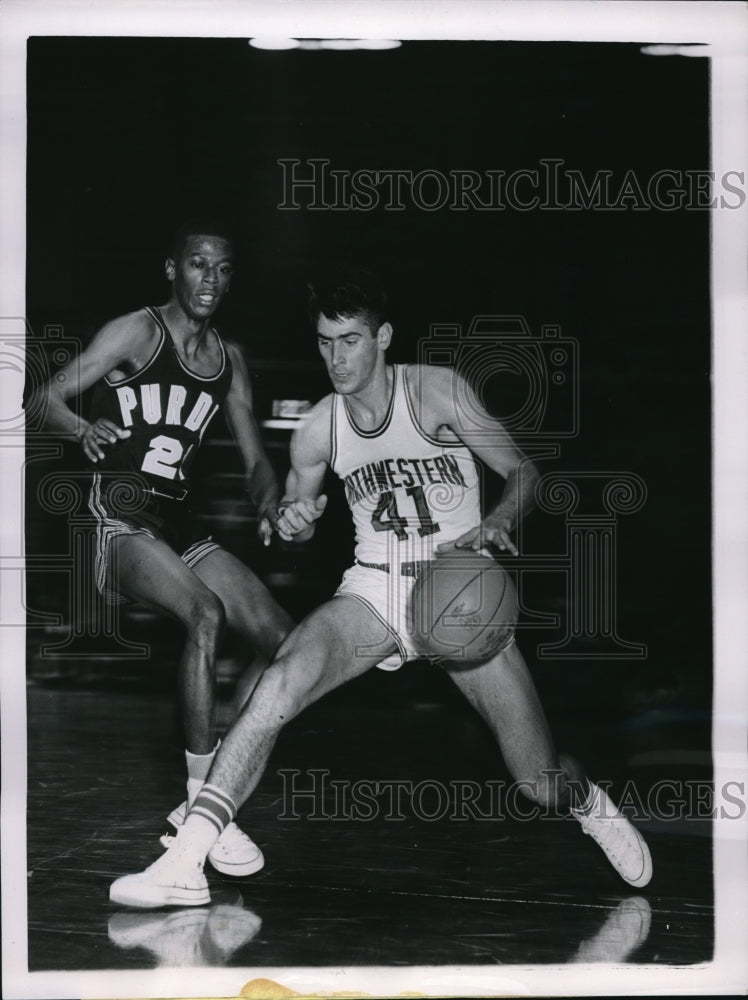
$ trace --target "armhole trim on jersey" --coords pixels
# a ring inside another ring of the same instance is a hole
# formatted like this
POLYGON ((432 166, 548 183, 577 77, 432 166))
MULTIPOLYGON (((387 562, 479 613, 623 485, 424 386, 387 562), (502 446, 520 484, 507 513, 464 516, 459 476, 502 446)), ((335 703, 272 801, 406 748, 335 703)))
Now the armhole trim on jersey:
POLYGON ((187 373, 202 381, 211 382, 215 381, 221 377, 226 372, 228 361, 228 355, 222 339, 215 327, 210 327, 217 340, 221 353, 221 365, 218 372, 213 376, 203 376, 193 372, 183 363, 177 353, 177 359, 187 373))
POLYGON ((156 360, 159 355, 165 341, 166 333, 164 325, 159 314, 150 307, 144 307, 144 310, 156 323, 161 335, 160 339, 150 358, 143 367, 139 369, 131 375, 116 381, 111 381, 108 376, 104 376, 104 381, 109 387, 116 388, 126 384, 142 375, 156 360))
POLYGON ((333 394, 331 402, 330 441, 330 446, 331 450, 329 467, 334 473, 337 456, 337 406, 338 398, 337 394, 333 394))
POLYGON ((410 418, 415 429, 422 438, 429 443, 444 448, 454 448, 471 451, 460 439, 450 442, 441 440, 428 434, 423 427, 416 413, 416 408, 411 395, 410 388, 408 384, 406 366, 402 366, 404 370, 402 374, 405 398, 410 418))
POLYGON ((351 428, 358 436, 368 439, 373 439, 385 433, 391 423, 395 407, 395 401, 397 394, 398 369, 402 366, 393 365, 393 385, 387 411, 381 424, 376 428, 370 431, 363 430, 356 424, 349 410, 345 397, 343 397, 343 404, 346 417, 351 428))
MULTIPOLYGON (((227 350, 222 338, 215 327, 211 327, 217 339, 221 351, 222 361, 221 367, 217 375, 213 377, 204 379, 208 381, 212 381, 218 378, 224 374, 230 361, 227 350)), ((233 364, 232 367, 232 377, 233 375, 233 364)), ((202 376, 194 376, 197 377, 202 378, 202 376)))

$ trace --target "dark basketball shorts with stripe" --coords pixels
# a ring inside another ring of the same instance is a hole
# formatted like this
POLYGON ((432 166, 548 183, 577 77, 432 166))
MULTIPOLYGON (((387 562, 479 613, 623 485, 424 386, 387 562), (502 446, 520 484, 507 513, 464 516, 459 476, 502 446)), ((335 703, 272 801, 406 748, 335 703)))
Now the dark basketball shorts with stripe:
POLYGON ((197 523, 188 499, 174 499, 164 496, 147 494, 134 488, 127 480, 106 477, 94 472, 89 498, 89 508, 94 516, 96 537, 95 571, 97 588, 106 601, 124 604, 128 599, 118 592, 112 577, 112 542, 117 536, 139 534, 163 541, 173 549, 190 569, 212 552, 222 547, 209 536, 205 536, 203 527, 197 523))

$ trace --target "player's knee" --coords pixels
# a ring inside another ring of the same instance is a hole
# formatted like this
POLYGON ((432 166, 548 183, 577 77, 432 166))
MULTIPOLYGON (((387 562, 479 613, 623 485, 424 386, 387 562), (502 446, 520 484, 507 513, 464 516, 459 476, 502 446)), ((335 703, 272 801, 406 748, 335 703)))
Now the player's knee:
POLYGON ((187 625, 190 636, 198 645, 214 645, 222 633, 226 622, 226 614, 224 606, 219 597, 211 591, 207 590, 199 598, 192 602, 188 618, 187 625))
POLYGON ((258 654, 264 659, 269 661, 279 654, 283 646, 284 641, 294 626, 290 623, 287 625, 281 622, 276 623, 269 623, 267 627, 256 638, 256 649, 258 654))
POLYGON ((284 653, 282 648, 272 663, 266 670, 260 682, 267 711, 267 715, 284 725, 315 700, 315 688, 319 677, 311 662, 307 663, 295 652, 291 650, 284 653))

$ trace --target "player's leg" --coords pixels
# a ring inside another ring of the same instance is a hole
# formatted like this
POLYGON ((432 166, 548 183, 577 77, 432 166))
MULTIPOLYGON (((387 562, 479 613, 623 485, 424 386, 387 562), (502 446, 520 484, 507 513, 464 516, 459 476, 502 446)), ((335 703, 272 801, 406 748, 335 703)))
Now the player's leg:
POLYGON ((535 801, 569 809, 584 831, 595 839, 619 874, 631 885, 642 887, 651 880, 652 864, 648 848, 640 834, 616 808, 602 789, 588 780, 580 764, 571 757, 557 754, 545 715, 527 665, 517 644, 513 642, 493 659, 473 668, 447 667, 454 682, 485 721, 498 742, 508 769, 524 794, 535 801))
MULTIPOLYGON (((226 618, 226 625, 233 641, 246 655, 247 668, 238 680, 231 720, 246 702, 281 642, 293 626, 291 618, 275 601, 256 575, 239 560, 224 549, 214 548, 193 564, 189 550, 183 557, 206 586, 222 600, 226 618)), ((208 858, 215 869, 225 874, 239 876, 252 874, 264 867, 264 859, 260 848, 233 822, 226 827, 208 858)), ((199 758, 186 753, 188 772, 187 799, 169 813, 168 821, 176 830, 182 825, 189 809, 203 785, 215 755, 215 750, 199 758)), ((162 838, 162 843, 169 844, 169 838, 162 838)))
POLYGON ((222 742, 205 785, 174 842, 164 855, 142 873, 116 880, 109 893, 113 901, 132 906, 201 905, 210 899, 202 868, 219 835, 258 784, 282 727, 321 696, 364 672, 398 649, 379 616, 353 597, 337 597, 310 614, 283 642, 274 660, 260 680, 251 699, 222 742))
POLYGON ((120 593, 137 602, 169 615, 181 622, 185 629, 185 642, 179 661, 179 692, 187 750, 194 755, 207 755, 214 747, 215 666, 218 647, 225 622, 224 607, 219 597, 207 587, 165 542, 142 533, 120 535, 112 540, 109 550, 109 578, 120 593))
POLYGON ((247 668, 239 679, 233 703, 236 715, 249 698, 257 682, 283 640, 293 627, 293 620, 280 606, 257 576, 241 561, 224 549, 218 548, 210 552, 192 567, 196 575, 221 599, 225 611, 227 628, 231 631, 240 648, 248 651, 247 668))
POLYGON ((452 680, 485 721, 498 743, 508 770, 528 797, 541 804, 566 805, 577 789, 586 794, 586 779, 580 765, 570 757, 559 758, 541 702, 524 658, 516 642, 512 643, 488 662, 472 667, 446 664, 446 668, 452 680))
MULTIPOLYGON (((187 792, 186 800, 169 814, 168 820, 177 828, 204 783, 215 754, 215 668, 219 644, 225 621, 225 612, 221 599, 162 541, 144 533, 117 536, 109 550, 110 578, 118 591, 136 601, 172 615, 185 626, 185 642, 179 663, 179 681, 186 746, 187 792)), ((247 875, 260 870, 264 864, 262 852, 247 835, 232 822, 214 850, 210 863, 226 874, 247 875)))
POLYGON ((265 672, 245 709, 225 737, 210 773, 209 781, 220 788, 240 807, 253 791, 263 772, 273 746, 283 726, 323 695, 367 671, 384 657, 397 651, 397 646, 378 617, 365 605, 351 597, 336 597, 314 611, 296 627, 281 645, 273 662, 265 672))

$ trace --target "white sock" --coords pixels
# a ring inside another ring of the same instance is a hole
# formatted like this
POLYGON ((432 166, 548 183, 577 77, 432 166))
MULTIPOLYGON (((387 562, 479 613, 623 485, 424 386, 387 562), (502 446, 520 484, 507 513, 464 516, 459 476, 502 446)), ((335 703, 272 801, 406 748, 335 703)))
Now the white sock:
POLYGON ((192 805, 207 777, 216 753, 220 744, 220 739, 215 747, 209 754, 201 755, 194 754, 185 749, 185 756, 188 776, 187 781, 187 804, 189 809, 192 805))

